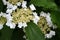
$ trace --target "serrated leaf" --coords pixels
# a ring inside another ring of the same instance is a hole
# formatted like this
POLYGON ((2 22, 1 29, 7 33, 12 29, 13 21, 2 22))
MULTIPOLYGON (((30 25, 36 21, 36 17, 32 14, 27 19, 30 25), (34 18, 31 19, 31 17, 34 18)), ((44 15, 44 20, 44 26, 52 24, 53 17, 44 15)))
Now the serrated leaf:
POLYGON ((30 40, 45 40, 44 36, 40 29, 37 25, 32 22, 28 23, 28 25, 26 29, 25 28, 27 39, 30 40))
POLYGON ((57 5, 53 2, 54 0, 53 1, 49 0, 32 0, 29 2, 35 5, 35 6, 42 7, 53 10, 57 10, 57 5))

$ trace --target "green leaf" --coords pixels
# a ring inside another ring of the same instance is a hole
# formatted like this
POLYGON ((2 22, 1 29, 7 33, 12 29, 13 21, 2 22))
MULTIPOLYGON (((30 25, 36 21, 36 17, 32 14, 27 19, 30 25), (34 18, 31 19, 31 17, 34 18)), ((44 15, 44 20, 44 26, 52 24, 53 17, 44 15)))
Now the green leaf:
POLYGON ((11 40, 11 38, 13 30, 12 30, 5 25, 4 24, 4 28, 1 30, 0 31, 0 40, 11 40))
POLYGON ((25 30, 26 31, 26 35, 28 40, 45 40, 44 36, 40 29, 37 25, 32 22, 28 23, 28 25, 25 30))
POLYGON ((3 6, 2 3, 3 5, 2 0, 0 0, 0 13, 3 9, 3 6))
POLYGON ((60 27, 60 11, 58 10, 56 11, 52 11, 51 14, 52 19, 53 23, 55 23, 58 27, 59 29, 60 27))
POLYGON ((3 4, 2 0, 0 0, 0 12, 5 12, 6 10, 6 5, 3 4))
POLYGON ((21 28, 16 27, 13 32, 12 35, 11 40, 26 40, 22 37, 26 34, 22 31, 24 30, 21 28))
POLYGON ((54 1, 53 3, 54 0, 53 1, 49 0, 31 0, 30 3, 34 4, 36 6, 45 8, 53 10, 57 10, 57 5, 56 5, 54 1))

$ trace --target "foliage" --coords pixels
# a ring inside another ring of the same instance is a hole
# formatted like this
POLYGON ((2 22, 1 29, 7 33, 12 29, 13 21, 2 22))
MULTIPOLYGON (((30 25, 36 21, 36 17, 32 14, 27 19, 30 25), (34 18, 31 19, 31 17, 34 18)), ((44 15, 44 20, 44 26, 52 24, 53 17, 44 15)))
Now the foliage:
POLYGON ((39 27, 35 24, 31 22, 29 22, 27 28, 25 29, 27 38, 29 40, 45 40, 45 38, 39 27))

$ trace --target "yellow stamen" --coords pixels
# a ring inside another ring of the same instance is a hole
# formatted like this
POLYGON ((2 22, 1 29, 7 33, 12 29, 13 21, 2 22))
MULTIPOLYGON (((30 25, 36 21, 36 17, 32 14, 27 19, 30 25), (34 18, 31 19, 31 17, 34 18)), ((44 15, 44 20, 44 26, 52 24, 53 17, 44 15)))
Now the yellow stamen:
POLYGON ((32 11, 28 8, 20 8, 22 9, 17 9, 15 13, 15 10, 12 14, 13 20, 14 23, 25 22, 30 22, 30 20, 32 20, 34 16, 32 15, 32 11))
POLYGON ((41 16, 39 22, 38 20, 38 25, 44 34, 48 33, 46 32, 49 31, 50 31, 50 29, 48 25, 47 26, 47 22, 45 18, 46 17, 41 16))
POLYGON ((9 0, 7 1, 13 4, 16 4, 18 2, 23 2, 25 0, 9 0))
POLYGON ((5 24, 7 20, 6 19, 5 17, 0 17, 0 24, 5 24))

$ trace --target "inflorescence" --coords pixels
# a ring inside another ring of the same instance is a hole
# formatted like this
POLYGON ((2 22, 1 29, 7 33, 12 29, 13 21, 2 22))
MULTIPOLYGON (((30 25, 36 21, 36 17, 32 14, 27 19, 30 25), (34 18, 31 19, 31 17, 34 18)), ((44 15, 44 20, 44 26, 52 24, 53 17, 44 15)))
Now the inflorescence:
POLYGON ((40 16, 39 16, 36 14, 38 13, 33 11, 36 10, 35 6, 32 4, 28 6, 30 7, 27 7, 27 1, 21 0, 11 0, 5 1, 7 0, 2 0, 5 6, 6 4, 7 6, 7 8, 6 13, 1 12, 0 15, 0 29, 2 29, 4 24, 5 24, 11 28, 12 29, 14 29, 18 23, 18 26, 16 27, 22 28, 23 26, 23 28, 27 27, 27 23, 31 21, 32 21, 37 25, 38 25, 41 30, 45 36, 45 38, 52 38, 50 37, 55 36, 55 31, 51 30, 51 28, 55 29, 56 27, 57 26, 53 24, 51 20, 50 13, 46 13, 42 11, 40 14, 40 16), (18 8, 19 7, 21 8, 18 8))

